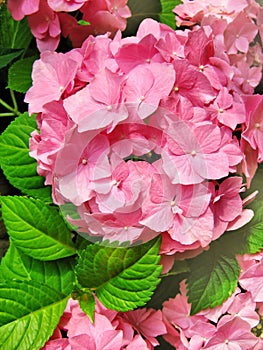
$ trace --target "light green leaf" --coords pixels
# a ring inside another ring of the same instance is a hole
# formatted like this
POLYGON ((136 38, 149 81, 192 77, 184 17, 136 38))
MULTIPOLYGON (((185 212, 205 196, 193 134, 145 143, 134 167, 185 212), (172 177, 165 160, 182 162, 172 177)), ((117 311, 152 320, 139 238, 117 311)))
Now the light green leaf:
POLYGON ((37 58, 37 56, 32 56, 15 62, 9 69, 8 72, 8 88, 12 90, 24 93, 31 87, 32 83, 31 73, 32 71, 32 66, 34 62, 37 58))
POLYGON ((113 248, 100 246, 96 244, 88 246, 85 250, 81 252, 76 271, 77 278, 81 286, 93 290, 100 301, 108 308, 120 311, 127 311, 145 305, 150 298, 153 292, 160 281, 159 276, 162 268, 159 264, 160 256, 158 255, 161 241, 160 238, 138 246, 127 248, 113 248))
POLYGON ((192 303, 191 314, 194 314, 209 307, 212 308, 221 304, 233 293, 237 285, 240 269, 239 265, 235 258, 235 247, 232 249, 229 245, 232 238, 228 233, 227 239, 220 239, 212 243, 210 249, 204 252, 200 255, 190 260, 189 261, 190 273, 187 279, 188 299, 189 303, 192 303))
POLYGON ((0 137, 0 161, 1 167, 6 177, 10 183, 24 193, 52 203, 50 186, 44 186, 44 178, 38 175, 36 169, 37 165, 36 160, 29 156, 29 139, 31 132, 37 128, 35 117, 29 117, 27 112, 15 119, 7 128, 0 137))
POLYGON ((2 204, 2 216, 8 233, 16 247, 26 254, 35 259, 46 261, 54 260, 74 255, 76 253, 74 245, 71 239, 71 233, 59 213, 57 208, 48 206, 48 205, 38 200, 30 198, 6 196, 1 198, 2 204))
POLYGON ((19 49, 10 49, 0 48, 0 69, 1 69, 5 67, 16 58, 21 55, 23 51, 19 49))
POLYGON ((20 21, 15 21, 8 10, 6 4, 3 4, 0 8, 0 47, 4 48, 21 49, 27 49, 33 37, 29 28, 26 17, 20 21))
POLYGON ((93 294, 90 290, 86 288, 82 288, 76 285, 72 293, 72 298, 76 300, 78 300, 81 310, 86 313, 92 323, 94 322, 94 316, 96 304, 94 295, 93 294))
POLYGON ((0 283, 0 346, 1 350, 9 350, 13 349, 20 350, 39 350, 51 336, 58 323, 67 303, 68 297, 61 293, 45 285, 32 281, 19 281, 9 280, 8 282, 0 283))
POLYGON ((71 293, 73 289, 74 277, 75 279, 74 272, 75 258, 68 258, 51 261, 42 261, 34 259, 26 255, 16 248, 12 241, 9 248, 1 262, 0 271, 0 279, 3 280, 14 279, 23 281, 24 280, 33 280, 39 283, 45 284, 67 295, 71 293))
POLYGON ((160 0, 162 8, 160 15, 160 22, 166 24, 172 28, 175 29, 175 13, 173 13, 173 10, 178 4, 183 3, 179 0, 160 0))

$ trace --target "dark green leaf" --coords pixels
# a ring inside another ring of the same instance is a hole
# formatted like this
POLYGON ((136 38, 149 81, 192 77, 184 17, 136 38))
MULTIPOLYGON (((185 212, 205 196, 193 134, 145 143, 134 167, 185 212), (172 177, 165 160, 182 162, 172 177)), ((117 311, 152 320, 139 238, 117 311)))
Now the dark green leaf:
POLYGON ((38 56, 32 56, 15 62, 9 69, 8 74, 8 88, 12 90, 24 93, 31 87, 32 83, 31 73, 32 71, 32 66, 37 57, 38 56))
POLYGON ((74 255, 76 253, 74 245, 71 239, 71 233, 61 216, 60 216, 57 208, 48 206, 48 205, 38 200, 30 198, 6 196, 1 198, 2 204, 2 216, 8 233, 16 247, 20 249, 24 253, 35 259, 46 261, 54 260, 74 255))
POLYGON ((38 175, 36 170, 37 164, 35 160, 29 156, 29 139, 31 132, 37 128, 35 117, 29 117, 26 112, 18 117, 11 123, 0 137, 0 161, 1 167, 6 177, 12 185, 20 190, 24 193, 34 197, 36 197, 48 202, 52 202, 50 186, 44 186, 44 178, 38 175))
POLYGON ((153 292, 160 281, 159 276, 162 268, 159 264, 160 258, 158 254, 160 246, 160 238, 138 246, 127 248, 114 248, 96 245, 90 245, 80 253, 79 261, 76 270, 77 278, 81 286, 95 291, 97 297, 106 307, 120 311, 127 311, 143 305, 150 299, 153 292))
POLYGON ((212 308, 219 305, 233 293, 237 285, 240 269, 239 265, 235 258, 236 251, 236 247, 231 246, 231 242, 235 244, 235 240, 237 237, 230 234, 225 234, 226 238, 223 237, 217 241, 212 243, 209 250, 194 258, 189 260, 190 273, 187 279, 187 285, 189 302, 192 303, 191 314, 194 314, 209 307, 212 308))
POLYGON ((29 27, 27 21, 26 17, 20 21, 15 21, 8 10, 6 4, 3 4, 0 8, 0 47, 4 48, 21 49, 27 49, 32 39, 32 35, 29 27))
POLYGON ((23 50, 17 49, 5 49, 0 47, 0 69, 5 67, 6 66, 16 58, 22 54, 23 50))
POLYGON ((10 280, 7 282, 0 283, 0 346, 1 350, 39 350, 51 336, 58 323, 61 316, 66 306, 68 298, 69 297, 45 285, 32 281, 18 281, 10 280))
POLYGON ((41 284, 45 284, 56 290, 60 291, 66 295, 68 295, 72 292, 74 279, 74 270, 75 260, 74 258, 70 258, 51 261, 42 261, 34 259, 26 255, 16 248, 12 241, 9 248, 1 263, 0 270, 1 276, 1 280, 13 279, 20 280, 33 280, 41 284))

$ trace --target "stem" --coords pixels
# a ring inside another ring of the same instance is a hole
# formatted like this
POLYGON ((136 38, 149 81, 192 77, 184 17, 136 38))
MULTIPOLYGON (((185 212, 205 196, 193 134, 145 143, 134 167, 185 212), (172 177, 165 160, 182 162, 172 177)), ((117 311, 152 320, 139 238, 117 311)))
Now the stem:
POLYGON ((15 116, 15 113, 0 113, 0 117, 6 117, 11 116, 15 116))
POLYGON ((0 98, 0 104, 2 105, 8 110, 14 113, 15 113, 15 112, 14 108, 9 105, 4 101, 0 98))
POLYGON ((18 111, 18 107, 14 92, 14 91, 10 89, 10 93, 12 100, 14 108, 14 112, 15 110, 17 115, 22 114, 18 111))
POLYGON ((10 90, 10 94, 12 99, 13 105, 13 107, 10 106, 10 105, 0 98, 0 104, 5 107, 8 111, 12 112, 12 114, 10 113, 0 113, 0 116, 10 116, 19 115, 21 114, 18 109, 17 103, 13 90, 10 90))

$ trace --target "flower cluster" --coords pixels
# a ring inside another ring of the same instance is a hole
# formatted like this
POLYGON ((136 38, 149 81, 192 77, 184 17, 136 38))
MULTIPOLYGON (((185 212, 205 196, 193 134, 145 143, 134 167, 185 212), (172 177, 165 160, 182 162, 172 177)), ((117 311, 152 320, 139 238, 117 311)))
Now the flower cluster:
POLYGON ((162 318, 162 314, 161 310, 156 311, 152 309, 140 309, 123 313, 107 309, 96 299, 96 307, 94 315, 94 322, 92 323, 86 314, 81 310, 77 301, 69 299, 67 307, 61 319, 59 324, 52 337, 44 346, 43 350, 58 350, 56 349, 67 350, 86 349, 88 344, 88 350, 104 350, 108 349, 129 350, 150 350, 159 344, 156 337, 166 333, 166 328, 162 318), (62 338, 61 331, 67 332, 67 337, 62 338))
POLYGON ((187 300, 185 285, 184 280, 181 284, 181 293, 174 297, 163 303, 163 313, 165 322, 167 329, 167 334, 163 337, 178 350, 201 349, 217 350, 220 349, 239 349, 243 350, 252 349, 257 350, 262 349, 263 344, 261 335, 262 331, 262 318, 263 314, 262 309, 263 296, 262 277, 262 253, 259 254, 239 256, 239 261, 242 272, 239 278, 239 285, 243 289, 237 288, 234 294, 220 306, 202 311, 193 316, 190 316, 191 305, 187 300))
POLYGON ((127 5, 127 0, 58 0, 8 0, 8 8, 10 12, 15 20, 20 20, 27 15, 29 25, 32 33, 36 39, 37 45, 40 52, 47 50, 56 50, 60 41, 60 36, 69 37, 75 47, 79 47, 87 37, 92 34, 94 35, 108 33, 114 33, 119 30, 123 31, 126 27, 126 19, 132 15, 127 5), (83 18, 79 21, 69 13, 79 11, 83 18))
MULTIPOLYGON (((192 1, 184 0, 182 5, 175 6, 176 20, 178 27, 182 26, 189 27, 193 30, 200 27, 209 27, 211 31, 216 52, 216 56, 220 57, 229 62, 234 71, 233 80, 239 88, 239 94, 252 94, 255 87, 259 84, 261 77, 263 57, 262 54, 262 46, 259 39, 263 37, 262 15, 263 13, 262 8, 257 2, 244 0, 240 1, 209 1, 205 2, 198 0, 192 1)), ((249 185, 256 170, 256 161, 262 162, 262 136, 259 141, 259 136, 262 132, 262 122, 258 116, 260 107, 260 102, 256 96, 247 98, 250 100, 246 103, 247 113, 254 115, 243 124, 243 131, 241 141, 241 147, 245 156, 242 168, 249 185), (247 133, 251 134, 249 138, 245 136, 247 133), (256 137, 257 141, 253 141, 256 137)))
MULTIPOLYGON (((54 201, 58 204, 71 203, 77 208, 78 219, 68 218, 86 236, 101 237, 105 240, 134 243, 145 241, 160 233, 163 235, 162 253, 169 254, 206 247, 234 223, 236 227, 245 223, 250 219, 243 215, 242 201, 239 194, 242 189, 242 176, 227 176, 245 174, 249 185, 263 154, 262 133, 263 129, 262 114, 263 98, 259 95, 250 95, 244 87, 244 79, 239 79, 243 73, 215 46, 212 28, 208 25, 189 31, 176 31, 149 18, 141 23, 136 36, 122 39, 118 34, 113 40, 106 35, 88 38, 81 47, 66 53, 44 52, 33 68, 33 85, 26 94, 30 114, 37 113, 40 136, 36 130, 31 137, 31 155, 38 160, 38 173, 46 177, 46 184, 52 184, 54 201)), ((257 81, 262 75, 257 70, 257 81)), ((238 51, 231 56, 239 56, 238 51)))
POLYGON ((243 0, 239 1, 214 1, 212 0, 204 2, 199 0, 192 1, 184 0, 182 4, 175 7, 176 19, 177 26, 189 27, 193 30, 199 27, 209 26, 212 32, 214 45, 216 49, 217 56, 228 60, 232 66, 238 68, 235 74, 234 78, 241 86, 241 91, 248 93, 253 93, 253 89, 257 86, 260 80, 260 73, 262 69, 262 49, 258 40, 254 41, 257 34, 262 38, 262 9, 258 3, 254 1, 243 0))

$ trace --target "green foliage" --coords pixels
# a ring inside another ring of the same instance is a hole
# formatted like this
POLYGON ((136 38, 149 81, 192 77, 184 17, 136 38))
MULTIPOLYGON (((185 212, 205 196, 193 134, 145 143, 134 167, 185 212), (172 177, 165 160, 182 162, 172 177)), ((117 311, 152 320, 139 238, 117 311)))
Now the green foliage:
POLYGON ((32 66, 34 62, 37 58, 36 56, 32 56, 27 58, 26 58, 15 62, 9 69, 8 74, 8 88, 15 91, 19 92, 24 93, 31 87, 32 83, 31 73, 32 71, 32 66))
POLYGON ((191 314, 194 314, 209 307, 212 308, 219 305, 231 295, 237 286, 238 278, 240 271, 239 265, 235 258, 235 254, 228 250, 224 241, 219 240, 213 243, 208 251, 204 252, 199 256, 189 260, 189 265, 191 271, 187 279, 188 295, 188 301, 192 303, 191 314))
POLYGON ((159 276, 162 268, 159 264, 160 258, 158 254, 161 240, 160 238, 138 246, 127 248, 114 248, 96 245, 90 245, 80 253, 78 264, 76 268, 76 274, 79 284, 83 287, 95 291, 97 298, 107 307, 119 311, 127 311, 144 305, 150 298, 153 292, 160 281, 159 276))
POLYGON ((6 196, 1 198, 2 204, 2 214, 5 226, 10 237, 16 246, 18 248, 24 253, 35 259, 46 261, 53 260, 70 256, 76 253, 74 245, 71 239, 71 233, 59 213, 57 208, 48 206, 48 205, 38 200, 30 198, 6 196))
POLYGON ((12 349, 21 350, 39 350, 51 336, 58 323, 61 316, 66 306, 68 296, 46 285, 32 281, 25 281, 7 280, 9 281, 0 283, 0 346, 1 350, 8 350, 12 349))
POLYGON ((263 203, 261 202, 254 211, 254 216, 250 222, 248 224, 237 230, 235 232, 237 236, 242 237, 246 240, 246 244, 243 249, 238 253, 243 254, 247 253, 251 254, 259 252, 263 247, 263 203))
POLYGON ((94 317, 95 307, 96 305, 95 298, 92 292, 88 289, 83 288, 75 286, 75 287, 72 294, 72 298, 73 298, 79 301, 79 304, 83 312, 85 312, 89 318, 92 323, 94 322, 94 317))
POLYGON ((0 48, 21 49, 27 49, 32 39, 32 35, 29 27, 27 23, 27 17, 20 21, 15 21, 12 17, 7 8, 7 4, 3 4, 0 8, 0 48))
POLYGON ((175 29, 175 14, 173 13, 173 9, 182 2, 179 0, 160 0, 162 8, 162 10, 160 14, 160 19, 159 17, 160 22, 166 24, 172 28, 175 29))
POLYGON ((75 259, 73 258, 69 258, 51 261, 42 261, 34 259, 26 255, 16 248, 12 241, 7 252, 1 262, 0 271, 0 280, 13 280, 28 281, 32 280, 41 284, 45 284, 56 290, 60 291, 66 295, 70 294, 73 288, 75 259))
POLYGON ((188 261, 190 269, 190 273, 187 279, 189 300, 192 304, 191 312, 194 314, 208 307, 212 308, 219 305, 231 295, 237 286, 240 269, 236 257, 237 254, 250 254, 258 252, 263 248, 263 204, 256 201, 251 205, 255 207, 255 214, 253 218, 248 224, 237 230, 227 232, 219 239, 211 243, 210 249, 199 256, 188 261))
POLYGON ((18 117, 11 123, 0 137, 0 161, 1 167, 6 177, 12 185, 24 193, 34 197, 36 197, 48 202, 52 202, 50 186, 44 186, 44 178, 38 175, 36 169, 37 165, 36 160, 29 156, 29 137, 32 131, 33 131, 37 128, 35 117, 29 117, 26 112, 18 117))
POLYGON ((0 46, 0 69, 4 68, 5 67, 16 58, 22 54, 23 50, 17 49, 11 49, 1 48, 0 46))

